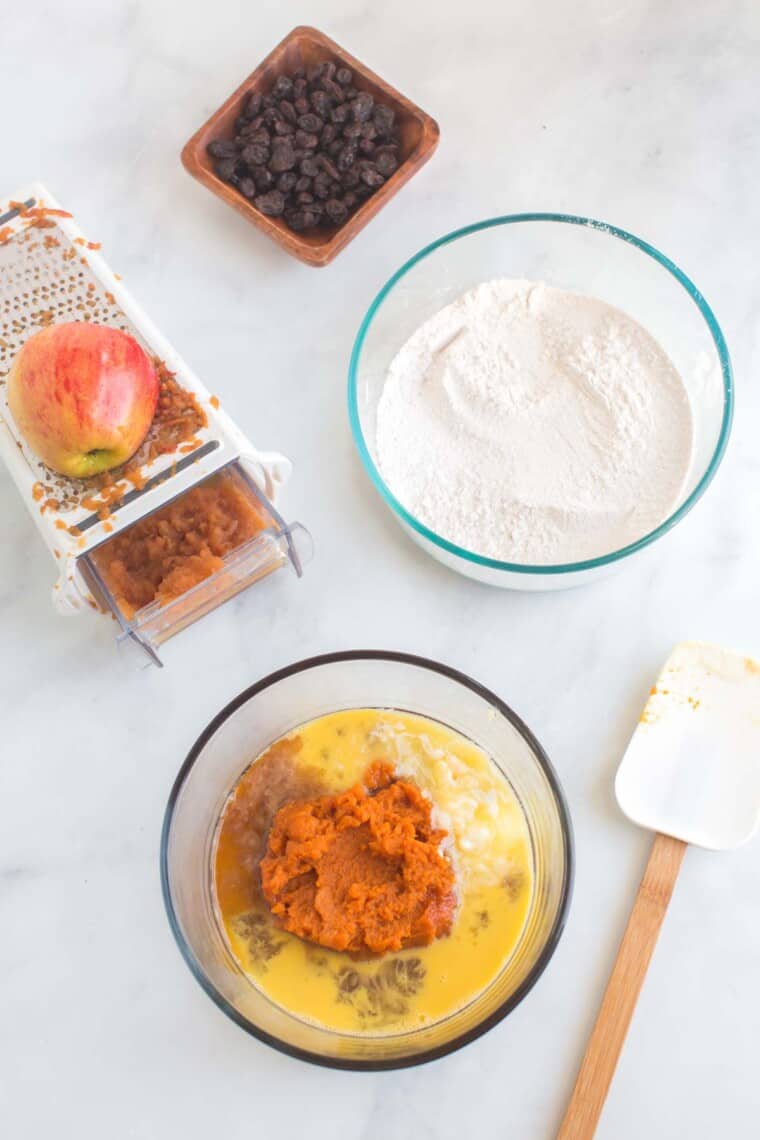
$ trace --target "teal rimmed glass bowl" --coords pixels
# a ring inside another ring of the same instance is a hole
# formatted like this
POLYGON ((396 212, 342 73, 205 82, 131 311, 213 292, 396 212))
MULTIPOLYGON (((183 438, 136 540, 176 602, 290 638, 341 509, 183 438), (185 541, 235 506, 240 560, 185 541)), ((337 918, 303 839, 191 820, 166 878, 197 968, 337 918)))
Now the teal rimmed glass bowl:
POLYGON ((433 557, 462 574, 493 585, 524 590, 558 589, 588 582, 642 553, 671 530, 696 504, 715 475, 726 448, 733 412, 733 387, 731 365, 725 340, 714 314, 696 286, 669 258, 645 241, 617 227, 579 216, 545 213, 530 213, 491 218, 449 233, 418 252, 391 277, 372 302, 356 337, 350 362, 348 399, 351 428, 362 461, 381 497, 410 536, 433 557), (635 542, 596 558, 565 564, 531 565, 504 562, 461 548, 421 523, 398 501, 384 481, 376 459, 376 411, 389 365, 398 350, 419 325, 475 284, 499 277, 527 278, 598 297, 630 314, 655 336, 680 373, 689 393, 695 424, 695 447, 690 470, 677 506, 659 526, 635 542))

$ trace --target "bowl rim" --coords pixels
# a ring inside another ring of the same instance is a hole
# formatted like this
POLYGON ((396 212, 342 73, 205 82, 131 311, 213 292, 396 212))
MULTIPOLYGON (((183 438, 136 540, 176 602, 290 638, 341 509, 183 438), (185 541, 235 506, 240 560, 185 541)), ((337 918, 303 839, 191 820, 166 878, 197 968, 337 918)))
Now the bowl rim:
POLYGON ((665 534, 684 518, 700 499, 717 472, 726 449, 733 419, 734 399, 733 371, 725 338, 712 309, 691 279, 668 257, 647 241, 615 225, 580 215, 546 212, 527 212, 492 217, 451 231, 422 248, 405 262, 386 282, 374 298, 363 319, 354 342, 349 365, 348 394, 349 419, 353 438, 363 464, 373 484, 386 503, 405 525, 429 542, 466 562, 491 569, 510 573, 545 576, 559 575, 600 568, 613 564, 646 547, 665 534), (682 504, 654 529, 635 541, 604 555, 569 563, 538 564, 514 563, 491 558, 466 549, 446 539, 422 523, 406 509, 388 488, 371 455, 362 431, 357 399, 358 367, 365 339, 376 313, 397 282, 417 264, 436 250, 452 242, 482 230, 499 226, 533 222, 550 222, 580 226, 604 233, 635 247, 662 267, 681 285, 698 309, 706 323, 719 359, 724 390, 723 411, 720 432, 710 460, 702 476, 682 504))
POLYGON ((171 930, 183 958, 197 981, 218 1008, 250 1035, 286 1055, 327 1068, 368 1072, 406 1068, 426 1063, 454 1052, 486 1033, 517 1006, 534 986, 548 965, 563 933, 573 892, 575 857, 574 835, 568 804, 560 782, 546 752, 524 721, 496 694, 467 675, 449 666, 418 655, 382 650, 348 650, 312 656, 270 673, 244 690, 225 705, 200 734, 190 749, 172 785, 164 815, 160 841, 160 875, 163 901, 171 930), (471 690, 498 710, 522 736, 544 774, 557 807, 565 859, 565 866, 559 903, 554 921, 535 964, 520 986, 495 1010, 476 1025, 445 1043, 406 1057, 366 1060, 328 1056, 292 1045, 260 1028, 237 1011, 217 989, 208 977, 183 933, 173 904, 168 871, 169 843, 174 810, 187 777, 206 745, 225 721, 250 699, 288 677, 307 670, 344 662, 361 660, 383 661, 413 666, 437 673, 471 690))

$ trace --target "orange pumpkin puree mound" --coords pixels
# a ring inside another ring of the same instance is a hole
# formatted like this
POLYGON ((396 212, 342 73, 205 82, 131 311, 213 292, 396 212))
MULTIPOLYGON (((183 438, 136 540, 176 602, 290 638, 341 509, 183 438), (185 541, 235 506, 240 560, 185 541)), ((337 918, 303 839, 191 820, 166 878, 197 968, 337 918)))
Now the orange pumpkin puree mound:
POLYGON ((431 825, 431 803, 414 783, 398 778, 389 764, 377 763, 369 768, 362 782, 341 793, 288 803, 277 812, 270 830, 266 854, 261 862, 262 890, 272 911, 282 927, 303 939, 340 951, 379 954, 427 944, 450 931, 457 903, 454 868, 439 846, 448 833, 431 825))

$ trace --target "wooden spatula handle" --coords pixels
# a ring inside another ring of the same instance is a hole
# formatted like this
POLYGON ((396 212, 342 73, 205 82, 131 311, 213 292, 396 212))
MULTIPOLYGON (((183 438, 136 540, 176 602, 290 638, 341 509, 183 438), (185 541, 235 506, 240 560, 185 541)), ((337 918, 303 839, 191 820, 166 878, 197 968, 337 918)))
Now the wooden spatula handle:
POLYGON ((663 834, 657 834, 617 956, 557 1140, 590 1140, 594 1135, 645 976, 676 881, 686 848, 686 843, 663 834))

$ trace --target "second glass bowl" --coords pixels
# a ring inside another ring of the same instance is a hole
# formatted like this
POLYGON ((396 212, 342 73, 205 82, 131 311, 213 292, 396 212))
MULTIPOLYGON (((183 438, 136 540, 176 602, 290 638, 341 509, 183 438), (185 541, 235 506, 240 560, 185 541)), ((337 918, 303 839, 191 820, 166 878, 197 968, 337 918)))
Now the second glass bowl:
POLYGON ((563 929, 571 891, 573 854, 569 815, 558 781, 541 746, 517 716, 492 693, 460 673, 424 659, 393 653, 356 651, 308 659, 263 679, 231 702, 204 730, 181 768, 167 806, 161 844, 161 871, 164 899, 171 927, 185 960, 204 990, 226 1014, 251 1034, 293 1056, 334 1067, 367 1070, 396 1068, 421 1063, 455 1050, 486 1031, 513 1009, 539 978, 552 955, 563 929), (246 766, 270 744, 305 722, 336 710, 362 707, 394 708, 419 714, 450 726, 483 749, 506 776, 522 806, 529 827, 534 867, 534 890, 526 922, 516 948, 496 978, 470 1004, 439 1021, 411 1031, 383 1036, 340 1033, 302 1019, 273 1002, 242 972, 221 931, 214 904, 211 870, 217 823, 224 804, 246 766))
POLYGON ((352 353, 349 376, 349 414, 354 439, 364 465, 382 498, 409 535, 433 557, 466 576, 494 585, 524 590, 547 590, 579 585, 608 572, 664 536, 697 502, 715 474, 725 450, 732 418, 733 392, 730 359, 721 329, 699 290, 674 263, 648 243, 623 230, 588 218, 560 214, 532 213, 493 218, 451 232, 420 251, 392 276, 372 303, 359 330, 352 353), (376 453, 376 410, 390 363, 405 341, 424 321, 478 283, 501 277, 525 278, 597 297, 631 315, 657 339, 683 378, 690 397, 695 425, 695 446, 691 469, 680 499, 672 513, 656 529, 626 547, 587 561, 557 565, 524 565, 498 561, 459 547, 418 521, 394 496, 379 471, 376 453))

